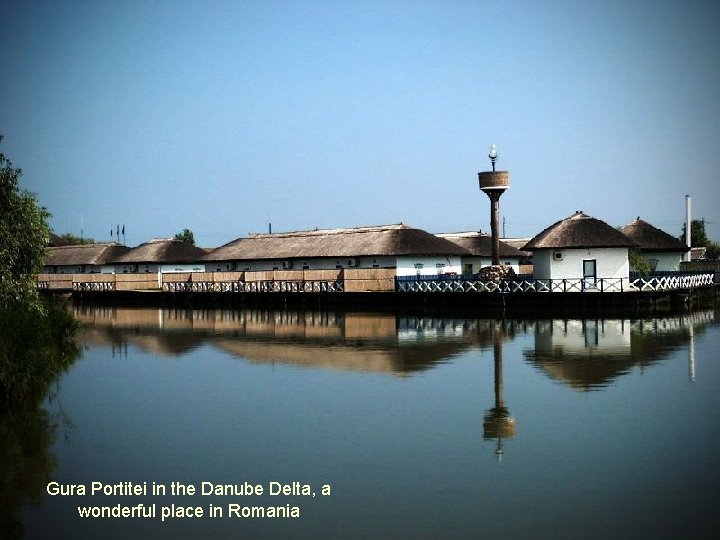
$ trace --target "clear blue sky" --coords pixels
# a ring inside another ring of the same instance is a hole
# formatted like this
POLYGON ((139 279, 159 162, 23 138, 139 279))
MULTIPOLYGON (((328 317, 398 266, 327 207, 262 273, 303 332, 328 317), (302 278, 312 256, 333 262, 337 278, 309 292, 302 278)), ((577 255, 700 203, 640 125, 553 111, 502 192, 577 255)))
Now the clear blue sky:
POLYGON ((358 226, 402 222, 433 232, 489 229, 489 203, 477 186, 477 171, 489 169, 488 146, 495 142, 500 154, 499 168, 510 170, 513 185, 500 201, 509 236, 530 236, 579 209, 619 227, 639 216, 675 235, 681 233, 686 194, 693 196, 694 218, 705 217, 710 237, 720 241, 720 3, 713 1, 301 1, 5 1, 0 8, 0 129, 3 151, 24 171, 23 183, 51 211, 54 231, 80 233, 105 241, 115 224, 125 224, 128 245, 191 228, 200 246, 218 246, 250 232, 276 231, 358 226))

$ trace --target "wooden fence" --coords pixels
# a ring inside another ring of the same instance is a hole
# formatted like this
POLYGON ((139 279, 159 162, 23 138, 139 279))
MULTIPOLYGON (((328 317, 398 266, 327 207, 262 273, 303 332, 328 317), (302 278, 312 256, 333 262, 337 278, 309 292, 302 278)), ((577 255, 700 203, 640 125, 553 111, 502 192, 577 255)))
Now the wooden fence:
MULTIPOLYGON (((287 270, 243 272, 200 272, 129 274, 41 274, 37 276, 38 288, 59 291, 132 291, 155 290, 169 292, 195 292, 199 293, 248 292, 252 293, 271 292, 345 292, 345 283, 342 269, 331 270, 287 270)), ((383 285, 387 291, 394 291, 394 270, 391 275, 378 275, 376 270, 369 270, 368 276, 362 280, 358 275, 350 278, 356 290, 380 290, 383 285)))

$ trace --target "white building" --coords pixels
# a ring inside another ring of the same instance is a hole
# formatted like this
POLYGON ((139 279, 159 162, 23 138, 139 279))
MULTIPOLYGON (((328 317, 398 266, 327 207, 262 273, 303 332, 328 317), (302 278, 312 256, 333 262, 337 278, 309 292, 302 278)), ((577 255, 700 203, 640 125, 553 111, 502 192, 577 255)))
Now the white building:
POLYGON ((163 273, 186 272, 205 272, 205 265, 202 259, 207 254, 204 250, 195 246, 172 239, 154 239, 131 249, 113 260, 115 273, 163 273))
POLYGON ((46 260, 41 273, 54 274, 78 274, 101 273, 112 273, 116 270, 112 261, 128 252, 130 248, 111 242, 107 243, 55 246, 46 248, 46 260))
POLYGON ((204 259, 208 271, 301 270, 339 269, 350 268, 394 268, 397 276, 433 276, 449 274, 460 274, 462 270, 461 258, 469 254, 467 250, 447 240, 403 224, 381 226, 304 231, 264 234, 253 234, 233 241, 210 252, 204 259))
MULTIPOLYGON (((468 250, 469 254, 462 257, 462 274, 467 275, 475 274, 483 267, 492 265, 492 237, 486 234, 479 232, 459 232, 457 233, 440 233, 435 236, 446 239, 468 250)), ((500 263, 511 267, 516 274, 520 274, 520 262, 524 255, 521 251, 500 240, 500 263)))
POLYGON ((621 228, 622 232, 640 246, 638 250, 641 257, 647 261, 651 271, 678 271, 684 255, 689 249, 683 242, 667 233, 651 225, 638 217, 637 219, 621 228))
POLYGON ((628 250, 639 246, 617 229, 600 220, 587 215, 582 212, 577 212, 571 216, 557 222, 544 230, 527 243, 523 250, 533 252, 533 278, 543 280, 575 280, 582 279, 583 290, 594 288, 600 279, 615 281, 629 278, 628 250))

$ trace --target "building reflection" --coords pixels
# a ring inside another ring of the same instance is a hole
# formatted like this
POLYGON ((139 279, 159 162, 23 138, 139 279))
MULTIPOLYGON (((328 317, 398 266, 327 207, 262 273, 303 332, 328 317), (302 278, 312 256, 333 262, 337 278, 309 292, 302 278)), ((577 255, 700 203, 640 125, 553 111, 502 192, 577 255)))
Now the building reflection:
POLYGON ((520 334, 534 335, 534 347, 523 351, 525 358, 543 374, 578 391, 604 389, 619 377, 635 369, 642 371, 681 347, 688 347, 688 376, 693 381, 696 376, 694 337, 716 318, 713 310, 698 311, 660 318, 626 319, 564 319, 525 321, 502 321, 490 319, 439 318, 377 313, 329 311, 217 310, 196 310, 95 306, 74 308, 74 315, 83 323, 82 338, 86 345, 110 346, 114 354, 127 355, 129 345, 162 357, 177 357, 205 345, 256 363, 280 363, 297 366, 385 373, 402 376, 429 369, 471 349, 493 349, 495 368, 495 406, 488 412, 485 431, 489 438, 508 437, 514 428, 503 401, 502 367, 502 344, 520 334))
POLYGON ((714 311, 706 310, 660 318, 632 320, 628 319, 598 319, 540 320, 536 322, 534 349, 524 351, 525 357, 542 372, 559 382, 580 391, 598 390, 606 387, 622 375, 636 369, 642 372, 649 366, 664 359, 669 353, 688 346, 688 370, 691 381, 695 379, 694 337, 696 333, 704 331, 705 326, 714 320, 714 311))
POLYGON ((472 348, 492 346, 495 321, 484 319, 463 319, 399 316, 394 314, 322 311, 222 310, 190 310, 108 307, 75 307, 75 315, 83 324, 83 334, 86 345, 110 345, 114 354, 127 354, 128 345, 165 357, 180 356, 202 346, 211 346, 233 356, 255 363, 278 363, 306 367, 374 372, 403 376, 428 369, 472 348))
MULTIPOLYGON (((483 440, 494 443, 494 452, 498 461, 502 461, 507 440, 516 436, 516 419, 505 401, 503 369, 505 345, 520 335, 527 335, 533 346, 522 351, 525 359, 542 374, 576 391, 603 390, 620 377, 635 370, 641 372, 680 348, 688 347, 688 374, 692 381, 696 376, 694 337, 716 320, 714 311, 699 311, 661 318, 625 319, 508 320, 422 317, 380 313, 325 311, 220 310, 191 310, 106 307, 75 307, 75 315, 83 324, 82 334, 86 345, 110 346, 113 355, 128 356, 128 350, 138 349, 162 357, 178 357, 198 348, 207 347, 251 363, 367 372, 405 377, 436 367, 469 350, 493 352, 493 399, 483 415, 483 440)), ((479 382, 478 387, 490 393, 490 385, 479 382)))

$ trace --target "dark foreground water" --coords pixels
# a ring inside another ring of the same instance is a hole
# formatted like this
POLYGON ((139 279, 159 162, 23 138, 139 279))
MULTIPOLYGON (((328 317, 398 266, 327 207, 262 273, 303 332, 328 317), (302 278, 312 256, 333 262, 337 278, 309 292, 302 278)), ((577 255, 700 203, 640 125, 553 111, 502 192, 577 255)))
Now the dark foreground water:
POLYGON ((713 538, 720 529, 720 327, 714 310, 638 320, 533 320, 439 319, 331 312, 187 311, 98 308, 75 311, 84 324, 81 335, 85 355, 61 378, 40 412, 44 419, 28 421, 23 473, 35 486, 16 485, 17 494, 35 501, 16 512, 27 538, 684 538, 713 538), (263 488, 263 495, 247 494, 246 484, 263 488), (80 518, 80 510, 101 516, 80 518), (274 512, 295 517, 266 517, 274 512))

